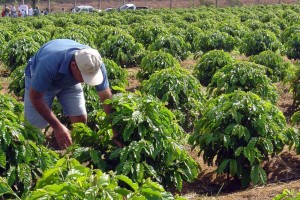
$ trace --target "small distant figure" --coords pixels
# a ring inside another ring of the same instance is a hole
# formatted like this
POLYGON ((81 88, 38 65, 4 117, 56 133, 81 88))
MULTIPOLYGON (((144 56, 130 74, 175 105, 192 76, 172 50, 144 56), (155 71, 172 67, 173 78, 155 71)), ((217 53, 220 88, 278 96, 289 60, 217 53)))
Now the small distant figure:
POLYGON ((40 12, 39 7, 36 7, 33 11, 33 16, 39 16, 40 14, 40 12))
POLYGON ((29 6, 28 12, 28 16, 33 16, 33 8, 29 6))
POLYGON ((26 11, 22 9, 21 13, 21 17, 26 17, 26 11))
POLYGON ((62 12, 65 13, 65 8, 62 8, 62 12))
POLYGON ((7 5, 4 5, 2 12, 2 17, 5 17, 6 15, 6 13, 7 5))
POLYGON ((48 15, 49 11, 47 7, 44 11, 44 15, 48 15))
POLYGON ((18 11, 17 15, 18 17, 22 17, 22 15, 21 11, 18 11))
POLYGON ((13 17, 17 17, 18 16, 16 8, 13 3, 11 6, 11 16, 13 17))

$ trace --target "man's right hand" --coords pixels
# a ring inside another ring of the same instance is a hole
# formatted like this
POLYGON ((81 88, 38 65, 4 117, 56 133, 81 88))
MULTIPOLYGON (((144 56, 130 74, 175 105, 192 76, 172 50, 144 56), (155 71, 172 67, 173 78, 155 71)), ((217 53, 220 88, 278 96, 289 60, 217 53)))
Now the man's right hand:
POLYGON ((72 144, 72 141, 70 132, 65 126, 61 124, 61 126, 56 127, 52 127, 54 132, 54 135, 58 144, 61 149, 65 149, 72 144))

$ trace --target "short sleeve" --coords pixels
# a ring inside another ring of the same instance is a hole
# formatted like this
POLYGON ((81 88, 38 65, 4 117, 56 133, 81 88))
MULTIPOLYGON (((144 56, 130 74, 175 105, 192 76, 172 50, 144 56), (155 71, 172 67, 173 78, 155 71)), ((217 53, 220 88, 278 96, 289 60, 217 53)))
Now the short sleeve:
POLYGON ((32 77, 31 78, 31 87, 37 91, 40 92, 46 92, 47 90, 50 86, 52 82, 55 75, 53 71, 49 66, 45 65, 46 66, 37 66, 35 71, 32 77))

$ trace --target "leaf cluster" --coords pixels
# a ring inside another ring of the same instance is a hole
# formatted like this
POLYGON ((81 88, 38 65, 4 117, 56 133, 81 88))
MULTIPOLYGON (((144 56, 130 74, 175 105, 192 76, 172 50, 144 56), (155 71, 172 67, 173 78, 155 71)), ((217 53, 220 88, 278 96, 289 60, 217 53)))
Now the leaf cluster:
POLYGON ((191 47, 190 43, 186 42, 182 36, 178 36, 170 33, 168 34, 159 34, 153 43, 149 46, 148 50, 153 51, 158 51, 160 50, 169 53, 177 59, 180 60, 185 60, 190 54, 191 47))
POLYGON ((156 97, 166 104, 166 107, 170 109, 175 115, 181 126, 186 130, 192 130, 194 121, 201 115, 201 111, 203 110, 206 99, 206 97, 201 85, 195 77, 188 71, 182 68, 167 68, 156 72, 150 76, 149 80, 143 81, 141 85, 141 90, 143 93, 151 95, 156 97))
POLYGON ((223 51, 231 52, 234 48, 236 44, 236 41, 234 37, 225 32, 221 32, 218 30, 207 30, 209 31, 204 31, 195 37, 193 41, 193 44, 196 51, 202 51, 205 53, 212 50, 225 50, 223 51))
POLYGON ((162 102, 150 95, 142 95, 138 93, 120 93, 114 96, 112 100, 112 104, 114 111, 112 114, 112 127, 120 133, 119 140, 124 142, 126 146, 122 149, 118 149, 110 154, 110 159, 115 159, 119 160, 115 170, 118 173, 126 175, 136 181, 140 181, 149 177, 160 182, 165 186, 174 186, 181 191, 183 180, 192 181, 197 177, 199 170, 197 163, 188 155, 183 146, 184 132, 180 126, 176 122, 175 117, 170 110, 168 110, 162 102))
POLYGON ((18 67, 26 64, 29 59, 30 58, 36 53, 40 46, 40 44, 36 42, 30 37, 22 36, 24 37, 18 37, 14 38, 6 43, 3 50, 3 54, 1 55, 1 59, 3 62, 8 68, 11 71, 15 70, 18 67))
POLYGON ((203 86, 207 86, 210 83, 213 76, 216 72, 216 71, 224 66, 233 62, 233 59, 229 53, 222 50, 213 50, 206 53, 200 58, 195 67, 194 66, 193 74, 203 86))
POLYGON ((194 132, 189 139, 189 143, 193 145, 194 148, 199 147, 199 154, 203 152, 203 161, 209 165, 216 164, 218 174, 226 173, 232 177, 240 179, 243 187, 247 187, 250 183, 257 184, 266 183, 267 179, 266 174, 261 166, 262 162, 268 159, 272 155, 280 153, 283 149, 287 139, 284 133, 286 126, 285 118, 282 112, 274 105, 267 101, 262 100, 260 97, 250 92, 238 91, 232 93, 223 95, 209 101, 206 108, 203 113, 202 117, 196 123, 196 127, 194 132))
POLYGON ((287 76, 289 72, 290 67, 290 63, 286 62, 281 55, 269 50, 267 50, 255 55, 250 57, 249 61, 254 62, 256 63, 267 67, 266 75, 273 81, 271 82, 276 82, 283 81, 287 76))
POLYGON ((100 48, 99 50, 102 56, 110 59, 114 61, 119 65, 126 68, 127 67, 139 65, 140 63, 145 50, 142 44, 136 42, 134 38, 130 35, 126 33, 123 34, 113 35, 112 35, 108 37, 106 41, 102 43, 100 48))
POLYGON ((240 52, 245 54, 246 56, 255 55, 256 55, 266 50, 274 51, 274 52, 278 50, 281 46, 281 44, 274 33, 268 30, 260 29, 258 29, 254 31, 250 31, 246 33, 242 40, 240 48, 240 52))
POLYGON ((0 108, 1 106, 0 121, 0 176, 7 180, 6 189, 9 185, 10 189, 3 193, 1 189, 0 195, 4 195, 4 197, 8 197, 14 193, 10 192, 13 191, 19 196, 24 195, 32 188, 43 171, 50 167, 57 159, 57 154, 43 146, 44 137, 41 132, 41 131, 27 124, 22 115, 23 105, 19 103, 13 98, 5 95, 0 95, 0 108))
POLYGON ((95 170, 82 166, 77 160, 73 159, 62 158, 57 162, 55 166, 44 173, 41 179, 39 179, 35 188, 25 199, 27 200, 42 199, 115 199, 113 200, 131 199, 144 200, 152 198, 157 199, 184 199, 180 197, 175 197, 170 193, 165 191, 162 186, 157 183, 150 180, 149 179, 140 184, 134 182, 126 176, 122 175, 117 175, 111 172, 105 173, 100 170, 95 170))
POLYGON ((222 94, 227 94, 235 91, 236 90, 241 90, 246 92, 250 91, 256 94, 265 100, 269 101, 274 104, 275 104, 278 98, 277 90, 275 86, 267 76, 265 67, 251 62, 243 61, 236 61, 220 69, 215 73, 210 83, 207 88, 209 97, 216 97, 222 94))
POLYGON ((162 69, 171 68, 181 68, 180 64, 177 59, 170 54, 161 50, 159 51, 147 51, 141 62, 140 69, 137 74, 137 78, 141 81, 143 80, 147 80, 153 73, 162 69))

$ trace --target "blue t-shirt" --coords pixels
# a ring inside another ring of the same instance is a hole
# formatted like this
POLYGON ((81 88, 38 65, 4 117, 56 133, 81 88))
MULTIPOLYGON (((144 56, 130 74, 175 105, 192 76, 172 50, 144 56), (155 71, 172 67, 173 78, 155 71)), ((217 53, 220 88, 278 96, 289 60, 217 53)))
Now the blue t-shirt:
MULTIPOLYGON (((73 76, 69 67, 71 59, 75 52, 81 49, 91 47, 84 45, 80 44, 72 40, 66 39, 55 39, 43 45, 35 55, 30 59, 26 68, 25 73, 26 77, 30 78, 31 80, 30 86, 34 89, 39 92, 43 92, 50 91, 54 89, 63 89, 79 83, 73 76)), ((108 88, 109 86, 108 80, 106 72, 105 66, 106 65, 102 64, 101 68, 103 75, 103 81, 100 85, 95 86, 97 91, 102 91, 108 88)))

